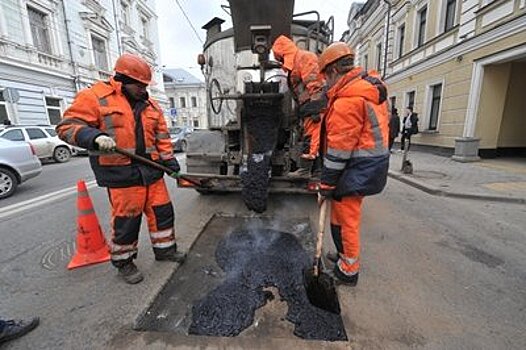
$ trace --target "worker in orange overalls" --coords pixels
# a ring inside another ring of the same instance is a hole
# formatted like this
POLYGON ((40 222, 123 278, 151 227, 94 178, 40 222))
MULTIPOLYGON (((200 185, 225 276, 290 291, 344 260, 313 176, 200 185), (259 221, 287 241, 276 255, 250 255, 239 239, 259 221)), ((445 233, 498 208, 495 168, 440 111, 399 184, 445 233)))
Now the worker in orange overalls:
POLYGON ((127 157, 114 152, 114 148, 118 147, 160 163, 168 167, 174 172, 180 172, 180 167, 174 155, 166 124, 161 107, 149 97, 146 88, 151 82, 151 68, 145 60, 132 54, 124 54, 116 61, 115 74, 109 81, 96 83, 90 88, 80 91, 72 104, 64 113, 64 118, 56 128, 61 139, 73 145, 88 149, 90 153, 90 162, 99 186, 107 188, 112 211, 112 220, 111 260, 125 282, 132 284, 139 282, 144 278, 133 262, 137 255, 138 238, 143 212, 146 216, 152 245, 156 260, 165 261, 184 262, 185 255, 177 251, 174 226, 174 210, 163 177, 163 172, 136 162, 127 157))
MULTIPOLYGON (((324 81, 319 72, 318 59, 314 53, 305 50, 299 49, 291 39, 282 35, 275 40, 272 49, 275 58, 282 63, 282 67, 288 74, 288 84, 297 105, 300 117, 304 118, 303 124, 304 132, 304 149, 301 158, 309 161, 313 161, 318 157, 319 149, 321 112, 325 105, 326 101, 323 93, 324 81)), ((305 173, 308 169, 299 169, 301 174, 305 173)))
POLYGON ((360 262, 360 228, 362 200, 364 196, 376 194, 382 191, 386 183, 389 159, 388 143, 389 139, 389 118, 386 86, 375 71, 367 73, 361 68, 354 65, 354 54, 350 47, 342 42, 335 42, 324 50, 320 57, 320 69, 324 75, 329 89, 327 93, 329 101, 324 121, 322 140, 324 155, 320 187, 320 200, 331 199, 331 232, 338 254, 330 259, 335 261, 334 278, 353 287, 358 281, 360 262))

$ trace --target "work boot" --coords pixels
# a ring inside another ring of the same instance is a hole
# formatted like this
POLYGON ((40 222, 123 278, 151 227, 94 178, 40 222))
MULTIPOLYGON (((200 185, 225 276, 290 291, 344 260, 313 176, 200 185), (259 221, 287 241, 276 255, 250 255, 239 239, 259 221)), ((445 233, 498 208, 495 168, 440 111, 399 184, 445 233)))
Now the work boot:
POLYGON ((181 264, 185 261, 186 257, 186 253, 181 252, 177 250, 177 243, 173 246, 168 248, 153 248, 155 256, 155 260, 158 261, 165 261, 176 262, 180 264, 181 264))
POLYGON ((36 328, 39 324, 39 319, 40 318, 36 317, 29 320, 13 320, 5 321, 4 327, 0 332, 0 344, 20 337, 26 334, 36 328))
POLYGON ((331 261, 332 263, 336 263, 339 258, 339 253, 337 252, 329 252, 325 254, 327 255, 326 256, 327 260, 331 261))
POLYGON ((129 262, 124 265, 123 266, 118 268, 118 273, 119 275, 126 283, 131 284, 136 284, 142 281, 144 277, 142 273, 141 273, 133 262, 129 262))
POLYGON ((340 270, 337 264, 336 264, 333 269, 333 270, 329 272, 329 275, 334 279, 336 284, 349 286, 352 287, 356 286, 358 281, 359 275, 359 273, 354 274, 356 275, 349 276, 340 271, 340 270))

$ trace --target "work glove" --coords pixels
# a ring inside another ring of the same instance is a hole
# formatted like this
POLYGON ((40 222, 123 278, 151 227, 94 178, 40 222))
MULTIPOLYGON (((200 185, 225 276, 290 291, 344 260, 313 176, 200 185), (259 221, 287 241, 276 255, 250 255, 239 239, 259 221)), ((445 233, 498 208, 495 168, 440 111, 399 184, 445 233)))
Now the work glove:
POLYGON ((114 140, 110 137, 106 135, 101 135, 97 137, 96 137, 94 141, 96 145, 98 150, 102 152, 110 152, 114 150, 116 146, 116 144, 114 140))
POLYGON ((324 201, 328 199, 332 199, 334 191, 336 187, 336 186, 329 185, 321 183, 319 184, 318 185, 318 204, 321 205, 324 201))
POLYGON ((164 166, 170 169, 172 171, 168 175, 172 177, 177 177, 181 169, 179 164, 176 158, 171 158, 173 159, 165 160, 162 162, 164 166))

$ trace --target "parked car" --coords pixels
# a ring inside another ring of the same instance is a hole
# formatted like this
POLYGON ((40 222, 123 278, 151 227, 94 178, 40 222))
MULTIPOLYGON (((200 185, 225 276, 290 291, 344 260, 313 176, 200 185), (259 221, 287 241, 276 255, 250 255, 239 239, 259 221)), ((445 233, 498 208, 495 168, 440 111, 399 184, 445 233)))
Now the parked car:
POLYGON ((55 131, 53 126, 27 125, 14 125, 10 126, 7 126, 0 130, 0 137, 6 139, 13 141, 22 141, 29 142, 34 148, 39 159, 53 159, 57 162, 62 163, 69 161, 72 155, 76 154, 77 150, 70 145, 59 139, 55 131))
POLYGON ((172 146, 174 151, 177 152, 185 152, 187 147, 187 143, 186 136, 194 131, 190 128, 186 127, 173 127, 169 129, 169 130, 172 146))
POLYGON ((6 198, 12 195, 20 184, 40 174, 42 170, 41 162, 36 155, 35 149, 31 144, 24 142, 14 142, 0 138, 0 199, 6 198))
MULTIPOLYGON (((88 151, 87 149, 76 146, 69 145, 72 149, 73 150, 72 154, 75 155, 88 155, 88 151)), ((55 126, 50 126, 52 127, 48 127, 45 129, 50 136, 54 137, 58 137, 58 135, 55 129, 55 126)))

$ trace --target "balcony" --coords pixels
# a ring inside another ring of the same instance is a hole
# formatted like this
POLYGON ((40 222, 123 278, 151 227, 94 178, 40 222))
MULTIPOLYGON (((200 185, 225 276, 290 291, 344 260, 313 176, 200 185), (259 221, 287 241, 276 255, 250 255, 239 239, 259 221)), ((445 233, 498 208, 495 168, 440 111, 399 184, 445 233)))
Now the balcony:
POLYGON ((37 59, 39 63, 45 66, 57 69, 62 69, 62 64, 64 60, 54 55, 42 52, 37 52, 37 59))

